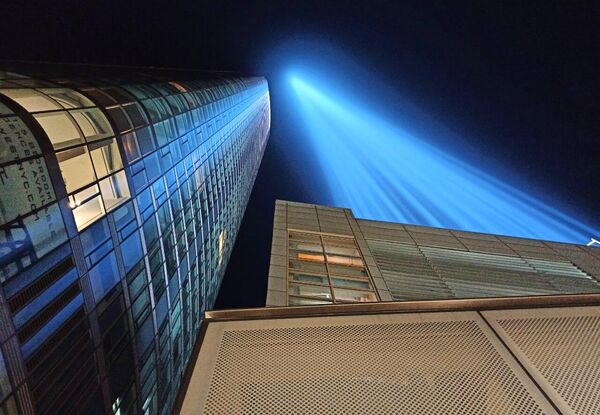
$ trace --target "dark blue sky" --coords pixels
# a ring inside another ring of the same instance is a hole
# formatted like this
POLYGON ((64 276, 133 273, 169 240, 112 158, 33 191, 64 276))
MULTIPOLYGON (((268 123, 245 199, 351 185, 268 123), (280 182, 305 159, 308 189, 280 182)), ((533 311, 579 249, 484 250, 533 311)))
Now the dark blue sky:
POLYGON ((373 98, 373 103, 390 103, 381 111, 393 113, 408 102, 426 113, 429 117, 467 140, 465 145, 498 162, 530 188, 520 190, 547 193, 567 209, 599 222, 600 192, 598 181, 600 149, 600 3, 579 1, 472 2, 324 1, 179 1, 166 8, 164 2, 95 2, 84 5, 74 0, 46 5, 42 2, 2 2, 3 25, 0 29, 4 58, 100 63, 176 66, 231 70, 268 76, 271 89, 273 120, 271 137, 217 306, 223 307, 261 305, 264 301, 274 198, 321 203, 328 201, 321 184, 310 182, 311 151, 300 144, 302 131, 293 127, 294 109, 289 106, 284 74, 292 62, 298 63, 297 53, 319 57, 323 49, 304 45, 321 45, 341 51, 362 68, 369 78, 357 79, 341 70, 336 74, 340 83, 368 84, 374 80, 390 89, 389 95, 373 98))

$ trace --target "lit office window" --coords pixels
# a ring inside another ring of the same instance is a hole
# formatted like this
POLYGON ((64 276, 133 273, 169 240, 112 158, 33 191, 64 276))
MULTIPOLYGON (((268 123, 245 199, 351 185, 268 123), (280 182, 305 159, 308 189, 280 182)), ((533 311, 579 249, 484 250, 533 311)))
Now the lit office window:
POLYGON ((47 111, 52 110, 62 109, 62 107, 49 97, 39 92, 32 89, 0 89, 0 93, 12 99, 28 111, 31 112, 47 111))
POLYGON ((114 138, 110 140, 96 143, 89 145, 90 152, 95 171, 98 178, 102 178, 109 174, 121 169, 123 166, 116 141, 114 138))
POLYGON ((82 144, 84 141, 73 119, 69 116, 67 112, 53 112, 51 113, 44 113, 34 115, 36 119, 48 136, 54 148, 58 150, 80 144, 82 144))
POLYGON ((128 188, 126 176, 124 171, 121 171, 101 181, 100 182, 100 187, 105 206, 108 211, 130 198, 130 194, 128 188))
POLYGON ((64 180, 67 192, 70 193, 79 189, 91 183, 96 180, 96 178, 87 146, 80 146, 78 147, 63 151, 56 154, 61 172, 64 180))
POLYGON ((106 138, 112 135, 112 130, 108 121, 102 112, 96 108, 73 111, 69 112, 76 122, 83 133, 87 142, 99 140, 106 138))

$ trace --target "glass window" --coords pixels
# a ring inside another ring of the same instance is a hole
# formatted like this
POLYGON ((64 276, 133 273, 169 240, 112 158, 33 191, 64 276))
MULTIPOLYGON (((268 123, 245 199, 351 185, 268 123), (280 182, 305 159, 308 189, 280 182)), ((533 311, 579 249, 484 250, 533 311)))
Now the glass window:
POLYGON ((360 257, 359 251, 355 248, 345 247, 330 245, 326 243, 325 245, 325 249, 326 253, 330 254, 334 254, 350 256, 355 257, 360 257))
POLYGON ((290 296, 288 300, 288 304, 291 305, 322 305, 331 304, 331 301, 324 300, 311 298, 306 298, 290 296))
POLYGON ((132 161, 138 159, 141 155, 136 138, 134 131, 121 136, 121 140, 124 148, 126 157, 127 157, 128 161, 132 161))
POLYGON ((107 108, 109 115, 112 119, 116 126, 119 132, 124 132, 132 130, 132 126, 128 118, 124 112, 121 107, 115 106, 117 107, 107 108))
POLYGON ((86 97, 79 93, 71 89, 63 88, 45 88, 40 90, 42 92, 51 97, 60 104, 63 108, 78 108, 85 107, 94 106, 93 102, 86 97))
POLYGON ((91 157, 93 162, 97 177, 101 178, 115 171, 119 170, 123 167, 121 158, 117 144, 114 138, 110 140, 92 144, 94 145, 89 145, 91 157))
POLYGON ((148 121, 140 106, 136 103, 130 103, 132 104, 127 104, 123 106, 129 117, 132 122, 133 126, 137 128, 148 124, 148 121))
POLYGON ((4 399, 11 391, 11 387, 8 376, 2 353, 0 351, 0 401, 4 399))
POLYGON ((70 193, 96 180, 90 157, 86 146, 82 146, 63 151, 56 154, 61 172, 64 180, 67 192, 70 193))
POLYGON ((373 292, 360 291, 350 290, 351 289, 334 288, 334 293, 336 301, 349 302, 374 302, 378 300, 373 292))
POLYGON ((109 210, 118 205, 124 201, 129 199, 130 195, 126 177, 124 170, 117 173, 103 180, 99 183, 106 209, 109 210))
POLYGON ((100 217, 104 215, 105 210, 99 193, 99 189, 98 185, 94 185, 80 192, 69 197, 69 202, 70 206, 73 210, 75 220, 78 230, 82 229, 93 222, 100 217))
POLYGON ((76 121, 88 142, 106 138, 112 135, 112 130, 108 121, 100 109, 94 108, 90 109, 75 111, 71 111, 70 113, 76 121))
POLYGON ((309 261, 324 262, 324 256, 321 254, 314 253, 308 252, 297 252, 293 251, 290 253, 291 257, 299 259, 297 260, 305 261, 309 261))
POLYGON ((84 141, 71 117, 65 112, 54 112, 56 113, 39 114, 35 115, 35 118, 47 134, 55 149, 59 150, 68 147, 83 143, 84 141))
POLYGON ((341 256, 327 255, 326 254, 328 263, 341 265, 352 266, 362 266, 363 264, 362 260, 357 258, 343 257, 341 256))
POLYGON ((39 212, 24 219, 24 223, 35 250, 38 259, 42 257, 56 247, 63 243, 67 238, 66 232, 58 204, 53 204, 39 212))
POLYGON ((367 274, 364 268, 353 267, 349 267, 341 265, 330 264, 328 267, 331 274, 343 275, 366 278, 367 274))
POLYGON ((52 99, 41 93, 31 89, 0 89, 0 93, 10 98, 15 101, 29 112, 47 111, 52 110, 61 109, 61 107, 52 99))
POLYGON ((318 252, 322 252, 322 248, 321 244, 314 244, 303 242, 290 241, 290 245, 289 243, 290 248, 298 250, 307 251, 318 252))
POLYGON ((89 277, 96 303, 98 303, 104 296, 110 290, 118 283, 120 279, 117 267, 116 258, 114 251, 108 255, 93 268, 89 272, 89 277))
POLYGON ((137 231, 121 243, 121 249, 125 271, 125 272, 129 272, 137 263, 142 257, 143 253, 139 235, 137 231))
POLYGON ((315 275, 300 273, 292 273, 291 278, 293 281, 311 283, 318 284, 327 285, 329 284, 328 279, 326 276, 315 275))
POLYGON ((331 277, 332 285, 340 287, 344 287, 370 290, 371 286, 368 280, 358 280, 346 279, 338 277, 331 277))
POLYGON ((321 286, 290 283, 289 286, 288 293, 292 295, 319 297, 326 299, 331 299, 331 289, 327 286, 321 286))

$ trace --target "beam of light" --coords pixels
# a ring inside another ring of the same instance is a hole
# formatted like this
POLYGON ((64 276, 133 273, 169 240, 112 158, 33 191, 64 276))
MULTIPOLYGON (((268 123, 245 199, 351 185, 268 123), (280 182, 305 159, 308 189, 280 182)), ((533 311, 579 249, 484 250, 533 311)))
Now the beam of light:
POLYGON ((520 190, 483 170, 437 148, 429 142, 416 137, 400 126, 391 123, 348 99, 328 92, 298 75, 291 75, 289 80, 298 100, 298 106, 320 168, 327 183, 333 202, 337 205, 351 208, 358 217, 381 220, 567 242, 584 243, 592 236, 599 235, 598 231, 535 197, 520 190))

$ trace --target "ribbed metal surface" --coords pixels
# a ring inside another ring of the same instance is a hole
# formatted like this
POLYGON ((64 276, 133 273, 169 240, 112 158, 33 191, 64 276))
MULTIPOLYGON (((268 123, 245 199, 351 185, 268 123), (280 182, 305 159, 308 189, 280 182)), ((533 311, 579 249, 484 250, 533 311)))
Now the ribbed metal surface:
POLYGON ((369 240, 368 244, 394 299, 399 300, 416 299, 461 298, 477 297, 599 292, 600 284, 593 278, 569 262, 525 258, 513 256, 490 254, 375 240, 369 240))
POLYGON ((590 415, 600 414, 600 307, 583 307, 566 309, 513 310, 484 312, 484 315, 529 371, 565 414, 590 415))
POLYGON ((181 414, 423 414, 526 414, 556 413, 477 314, 473 312, 394 315, 346 318, 342 321, 333 318, 233 323, 212 323, 205 339, 204 354, 197 364, 188 392, 181 414))

